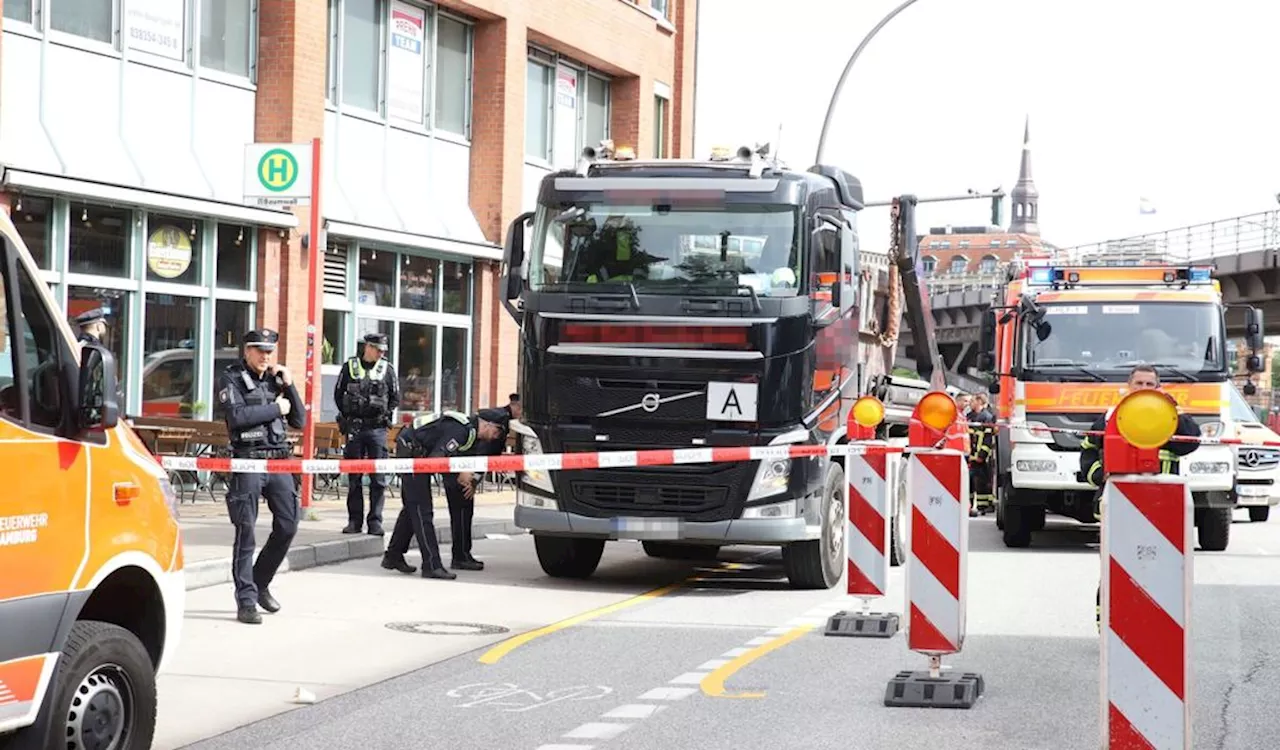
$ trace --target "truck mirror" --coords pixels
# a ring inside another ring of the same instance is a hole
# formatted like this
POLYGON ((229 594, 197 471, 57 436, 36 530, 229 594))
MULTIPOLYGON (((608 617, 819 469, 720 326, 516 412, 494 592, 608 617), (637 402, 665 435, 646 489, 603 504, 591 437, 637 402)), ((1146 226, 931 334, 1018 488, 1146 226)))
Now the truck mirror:
POLYGON ((106 348, 96 344, 84 344, 81 353, 78 389, 78 409, 77 420, 81 430, 110 430, 118 424, 119 408, 117 396, 116 367, 113 356, 106 348))
POLYGON ((986 352, 980 352, 977 356, 977 369, 982 372, 989 372, 993 370, 995 362, 993 354, 986 352))
POLYGON ((1250 350, 1256 353, 1264 348, 1264 320, 1262 311, 1258 308, 1254 307, 1248 307, 1246 315, 1246 337, 1250 350))
POLYGON ((1252 354, 1247 358, 1246 365, 1248 372, 1254 374, 1261 373, 1265 370, 1263 359, 1260 355, 1252 354))
POLYGON ((1247 396, 1252 396, 1256 395, 1258 389, 1255 384, 1251 381, 1247 381, 1244 385, 1242 389, 1243 394, 1247 396))
POLYGON ((523 274, 521 269, 525 258, 525 231, 526 227, 533 216, 533 212, 526 212, 515 218, 509 225, 505 243, 502 274, 506 300, 516 299, 523 291, 523 274))
POLYGON ((1001 389, 999 379, 993 381, 988 385, 987 389, 989 393, 994 395, 999 394, 1001 389))
POLYGON ((995 309, 988 309, 982 315, 980 326, 979 351, 979 369, 990 369, 990 364, 984 367, 981 363, 983 358, 994 359, 994 354, 996 343, 996 334, 997 328, 996 313, 995 309))

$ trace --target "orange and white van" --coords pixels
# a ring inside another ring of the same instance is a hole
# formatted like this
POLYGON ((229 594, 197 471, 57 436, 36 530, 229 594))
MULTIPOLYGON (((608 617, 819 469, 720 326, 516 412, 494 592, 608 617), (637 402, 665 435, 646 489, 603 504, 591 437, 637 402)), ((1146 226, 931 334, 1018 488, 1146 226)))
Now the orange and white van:
MULTIPOLYGON (((983 320, 980 367, 996 374, 997 417, 1008 426, 997 431, 997 521, 1008 547, 1024 547, 1044 524, 1046 510, 1093 524, 1093 488, 1079 479, 1082 436, 1071 430, 1086 430, 1120 400, 1130 371, 1137 363, 1155 366, 1163 387, 1195 421, 1206 438, 1223 438, 1234 434, 1230 396, 1232 372, 1227 355, 1225 308, 1219 286, 1208 267, 1139 264, 1058 266, 1044 263, 1012 268, 1011 279, 983 320)), ((1236 495, 1236 461, 1231 446, 1204 444, 1178 462, 1196 503, 1195 521, 1202 549, 1226 549, 1236 495)), ((1262 315, 1248 307, 1245 321, 1254 353, 1250 366, 1262 365, 1255 352, 1262 347, 1262 315)))
POLYGON ((0 472, 5 486, 0 498, 0 749, 106 747, 129 750, 150 748, 156 719, 156 673, 178 644, 184 609, 183 553, 174 492, 163 469, 128 425, 120 423, 114 361, 105 347, 79 345, 8 216, 0 211, 0 327, 0 472))

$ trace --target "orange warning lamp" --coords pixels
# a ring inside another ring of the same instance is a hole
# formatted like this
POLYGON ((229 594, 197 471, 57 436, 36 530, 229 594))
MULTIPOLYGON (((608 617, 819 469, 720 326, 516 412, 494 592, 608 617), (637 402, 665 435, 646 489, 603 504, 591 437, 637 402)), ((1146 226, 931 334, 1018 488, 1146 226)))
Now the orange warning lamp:
POLYGON ((921 398, 913 411, 909 427, 909 446, 914 447, 934 447, 945 438, 953 437, 954 427, 959 416, 958 407, 950 395, 943 391, 931 391, 921 398))
POLYGON ((861 397, 855 401, 848 417, 847 430, 850 439, 857 440, 872 440, 875 436, 875 430, 883 421, 885 414, 885 408, 881 401, 873 396, 867 395, 861 397))
POLYGON ((1135 474, 1160 473, 1159 451, 1176 432, 1178 421, 1176 401, 1167 393, 1153 388, 1129 392, 1119 402, 1107 422, 1104 437, 1105 470, 1107 474, 1135 474))

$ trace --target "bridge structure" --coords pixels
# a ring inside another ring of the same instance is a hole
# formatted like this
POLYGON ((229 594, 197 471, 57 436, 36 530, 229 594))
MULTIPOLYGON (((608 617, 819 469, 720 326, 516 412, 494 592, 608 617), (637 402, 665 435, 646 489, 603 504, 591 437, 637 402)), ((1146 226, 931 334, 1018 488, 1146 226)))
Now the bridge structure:
MULTIPOLYGON (((1139 261, 1212 266, 1227 305, 1254 306, 1263 310, 1266 335, 1280 335, 1280 211, 1270 211, 1114 240, 1059 249, 1051 262, 1101 264, 1119 261, 1139 261)), ((1007 266, 985 274, 936 274, 929 277, 929 289, 938 345, 949 371, 970 376, 976 364, 981 317, 1007 283, 1007 266)), ((1227 330, 1228 337, 1244 336, 1244 309, 1228 309, 1227 330)), ((912 333, 904 329, 900 338, 900 360, 911 357, 912 333)))

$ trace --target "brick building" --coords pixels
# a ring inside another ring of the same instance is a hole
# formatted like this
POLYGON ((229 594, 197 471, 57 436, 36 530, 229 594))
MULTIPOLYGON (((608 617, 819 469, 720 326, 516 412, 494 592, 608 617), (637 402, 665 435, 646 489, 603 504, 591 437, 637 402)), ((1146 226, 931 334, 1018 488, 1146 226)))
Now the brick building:
MULTIPOLYGON (((4 26, 0 41, 0 198, 69 316, 100 305, 110 309, 108 343, 120 361, 128 414, 217 417, 212 391, 216 370, 236 358, 241 334, 253 325, 277 328, 283 336, 282 360, 300 374, 304 371, 309 251, 302 247, 310 209, 274 210, 245 203, 245 144, 323 142, 322 334, 321 369, 327 386, 364 331, 389 333, 407 412, 445 408, 473 409, 502 401, 514 385, 517 331, 496 301, 504 226, 533 201, 537 180, 553 168, 572 165, 582 147, 608 137, 645 155, 691 156, 696 0, 129 0, 2 0, 4 26)), ((331 387, 322 387, 323 419, 332 418, 331 387)))

